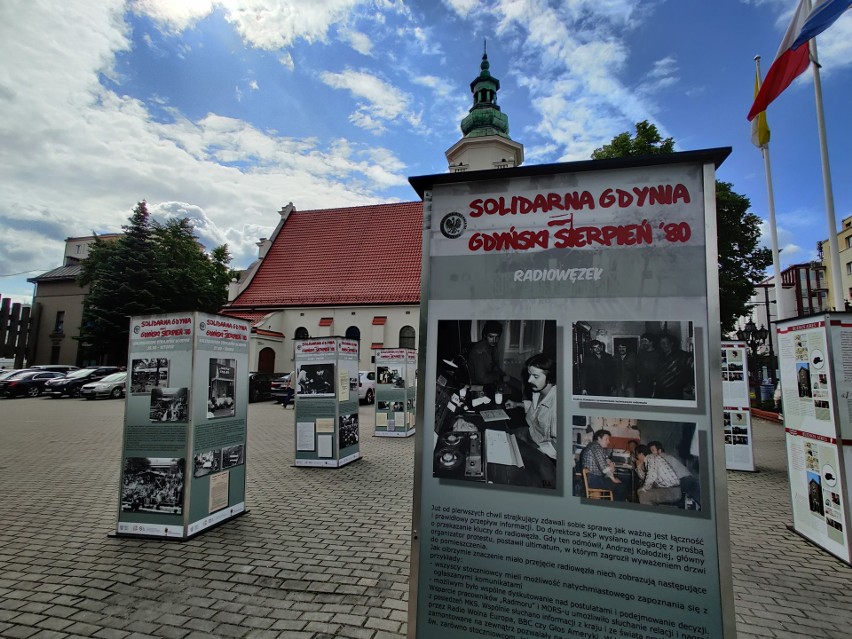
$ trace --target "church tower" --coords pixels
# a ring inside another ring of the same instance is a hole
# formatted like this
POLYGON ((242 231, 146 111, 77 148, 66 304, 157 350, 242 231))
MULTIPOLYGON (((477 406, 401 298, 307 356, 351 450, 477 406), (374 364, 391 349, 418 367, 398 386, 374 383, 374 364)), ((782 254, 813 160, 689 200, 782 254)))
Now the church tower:
POLYGON ((445 152, 451 172, 460 172, 520 166, 523 161, 523 145, 512 140, 509 135, 508 116, 502 112, 496 101, 496 95, 500 87, 500 81, 490 74, 487 54, 484 50, 480 67, 480 73, 470 84, 474 104, 461 123, 462 138, 445 152))

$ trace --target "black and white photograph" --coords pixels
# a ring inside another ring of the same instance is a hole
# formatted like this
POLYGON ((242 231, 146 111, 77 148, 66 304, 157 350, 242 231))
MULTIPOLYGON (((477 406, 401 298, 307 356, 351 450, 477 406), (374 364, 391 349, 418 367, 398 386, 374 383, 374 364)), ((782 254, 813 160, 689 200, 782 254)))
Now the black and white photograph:
POLYGON ((227 447, 223 447, 221 457, 221 466, 223 470, 229 468, 246 463, 245 462, 245 448, 243 444, 238 444, 227 447))
POLYGON ((338 432, 339 440, 339 451, 359 443, 359 416, 357 412, 347 415, 341 415, 339 418, 339 428, 338 432))
POLYGON ((236 383, 236 359, 226 359, 210 358, 209 363, 208 403, 207 418, 233 417, 236 413, 235 395, 236 383))
POLYGON ((311 363, 309 364, 302 364, 297 367, 297 395, 304 397, 313 397, 317 398, 326 397, 335 397, 335 363, 311 363))
POLYGON ((193 476, 197 478, 210 474, 218 472, 221 468, 221 449, 215 449, 196 454, 193 460, 193 476))
POLYGON ((182 515, 183 507, 184 477, 185 460, 180 458, 125 457, 122 485, 121 507, 123 511, 182 515))
MULTIPOLYGON (((671 406, 683 402, 695 403, 694 331, 692 322, 678 321, 580 321, 572 324, 573 398, 580 401, 610 398, 615 403, 628 403, 671 406)), ((733 380, 734 373, 729 370, 729 379, 733 380)))
POLYGON ((175 388, 168 388, 156 387, 151 390, 149 416, 150 422, 187 422, 189 417, 189 403, 188 399, 189 389, 185 387, 175 388))
POLYGON ((377 368, 377 384, 391 385, 395 388, 405 388, 404 369, 403 365, 388 366, 390 365, 379 365, 377 368))
POLYGON ((555 490, 557 486, 558 429, 557 422, 558 371, 556 321, 552 319, 533 320, 486 318, 479 320, 442 320, 438 322, 435 434, 437 439, 433 459, 433 476, 440 479, 479 482, 490 487, 503 485, 555 490))
POLYGON ((167 387, 169 384, 169 358, 143 358, 131 360, 130 387, 130 393, 133 395, 148 395, 153 388, 158 387, 167 387))
POLYGON ((616 503, 628 503, 686 511, 700 511, 702 502, 700 489, 702 469, 698 432, 695 423, 673 422, 619 417, 575 416, 572 421, 572 440, 574 461, 573 495, 582 499, 616 503))

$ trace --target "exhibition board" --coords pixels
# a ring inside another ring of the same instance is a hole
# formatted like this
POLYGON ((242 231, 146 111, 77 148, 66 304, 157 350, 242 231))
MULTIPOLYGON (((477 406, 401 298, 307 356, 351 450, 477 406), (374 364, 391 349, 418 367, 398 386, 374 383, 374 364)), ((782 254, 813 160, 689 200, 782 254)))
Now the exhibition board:
POLYGON ((295 375, 295 466, 320 467, 340 467, 361 458, 360 447, 358 381, 359 341, 334 336, 329 337, 295 340, 294 347, 295 375))
POLYGON ((850 562, 850 518, 849 472, 852 467, 852 363, 852 315, 844 313, 826 313, 808 317, 783 320, 776 323, 779 348, 779 359, 794 530, 846 562, 850 562))
POLYGON ((746 342, 729 341, 721 343, 721 359, 723 406, 723 428, 725 447, 726 466, 728 470, 755 471, 750 404, 749 371, 749 360, 746 342))
POLYGON ((129 357, 117 534, 178 539, 186 539, 208 528, 245 512, 246 452, 249 322, 230 317, 194 312, 134 317, 130 319, 129 357))
POLYGON ((376 349, 375 354, 375 424, 374 435, 384 437, 408 437, 415 434, 416 370, 417 353, 414 349, 397 348, 395 349, 376 349))
POLYGON ((718 279, 715 225, 715 168, 731 150, 715 149, 648 158, 581 162, 410 178, 425 203, 417 450, 409 625, 410 637, 629 637, 729 638, 735 636, 726 494, 718 297, 718 279))

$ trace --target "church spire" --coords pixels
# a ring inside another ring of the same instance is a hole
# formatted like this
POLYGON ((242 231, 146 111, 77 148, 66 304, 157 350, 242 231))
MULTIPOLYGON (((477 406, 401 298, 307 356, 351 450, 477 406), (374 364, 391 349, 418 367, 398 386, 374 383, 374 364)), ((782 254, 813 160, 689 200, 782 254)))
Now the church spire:
POLYGON ((510 139, 508 117, 501 110, 497 103, 496 95, 500 88, 500 81, 491 75, 486 46, 486 42, 484 41, 482 60, 480 66, 480 74, 469 84, 473 95, 473 105, 468 114, 461 122, 461 131, 465 137, 476 137, 492 135, 496 135, 510 139))
POLYGON ((523 161, 523 145, 512 140, 509 134, 508 118, 497 104, 497 93, 500 88, 500 81, 491 75, 487 51, 487 43, 483 40, 483 51, 479 74, 470 84, 470 89, 473 96, 473 105, 461 123, 462 138, 446 151, 450 172, 456 172, 520 166, 523 161))

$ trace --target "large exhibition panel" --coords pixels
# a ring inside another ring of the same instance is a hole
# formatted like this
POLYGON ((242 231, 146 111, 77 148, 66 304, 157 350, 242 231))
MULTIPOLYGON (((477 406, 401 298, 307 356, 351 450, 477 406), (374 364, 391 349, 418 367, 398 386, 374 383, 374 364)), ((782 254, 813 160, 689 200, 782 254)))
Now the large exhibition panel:
POLYGON ((424 238, 417 448, 409 633, 412 637, 604 637, 720 639, 735 636, 728 533, 715 229, 715 169, 730 149, 714 149, 646 159, 571 163, 411 178, 412 185, 424 199, 424 238))
POLYGON ((850 559, 850 516, 849 473, 852 468, 852 361, 852 316, 841 312, 780 321, 777 325, 779 349, 779 357, 794 530, 848 563, 850 559))
POLYGON ((251 330, 248 322, 234 318, 195 312, 131 317, 128 368, 128 377, 117 534, 186 539, 245 511, 247 390, 248 386, 248 338, 251 330))

